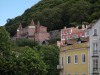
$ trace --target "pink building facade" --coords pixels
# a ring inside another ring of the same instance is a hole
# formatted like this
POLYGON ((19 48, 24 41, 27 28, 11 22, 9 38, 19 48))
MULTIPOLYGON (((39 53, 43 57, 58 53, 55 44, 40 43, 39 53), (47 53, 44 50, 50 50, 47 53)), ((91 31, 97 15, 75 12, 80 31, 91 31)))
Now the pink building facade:
POLYGON ((28 27, 22 28, 22 25, 20 24, 17 30, 17 37, 15 38, 26 38, 31 39, 39 43, 42 43, 44 41, 49 40, 49 36, 50 36, 48 32, 47 31, 47 27, 40 25, 40 22, 37 23, 37 25, 35 25, 33 20, 32 20, 30 25, 28 27))
POLYGON ((84 37, 85 37, 87 26, 83 25, 82 24, 82 29, 78 29, 78 27, 74 28, 76 27, 67 28, 65 26, 64 29, 61 29, 61 41, 58 41, 57 44, 59 47, 65 44, 66 41, 67 43, 67 40, 78 38, 81 37, 79 38, 84 37))

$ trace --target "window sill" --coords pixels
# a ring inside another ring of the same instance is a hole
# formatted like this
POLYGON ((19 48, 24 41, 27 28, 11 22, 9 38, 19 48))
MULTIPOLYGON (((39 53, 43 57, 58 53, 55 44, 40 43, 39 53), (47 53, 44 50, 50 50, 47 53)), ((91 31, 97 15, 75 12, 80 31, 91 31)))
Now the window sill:
POLYGON ((82 62, 82 64, 86 64, 86 62, 82 62))
POLYGON ((77 64, 79 63, 75 63, 73 64, 77 64))
POLYGON ((99 36, 97 35, 92 35, 95 36, 99 36))

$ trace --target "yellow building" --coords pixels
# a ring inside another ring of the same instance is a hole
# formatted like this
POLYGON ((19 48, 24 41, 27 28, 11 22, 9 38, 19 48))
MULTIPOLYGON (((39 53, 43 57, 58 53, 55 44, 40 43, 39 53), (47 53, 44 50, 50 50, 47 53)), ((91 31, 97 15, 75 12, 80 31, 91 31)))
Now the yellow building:
POLYGON ((61 47, 60 51, 60 55, 59 60, 60 58, 59 65, 57 65, 57 69, 60 71, 60 75, 89 75, 89 45, 88 44, 90 43, 86 42, 84 43, 75 43, 75 44, 63 47, 61 47))

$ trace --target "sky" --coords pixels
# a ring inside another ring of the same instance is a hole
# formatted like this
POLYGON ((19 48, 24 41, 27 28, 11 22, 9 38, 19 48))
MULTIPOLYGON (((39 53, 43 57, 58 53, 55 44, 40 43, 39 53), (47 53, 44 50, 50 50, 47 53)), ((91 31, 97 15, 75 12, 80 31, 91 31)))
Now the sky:
POLYGON ((6 21, 9 17, 11 19, 21 15, 23 14, 25 10, 31 7, 40 1, 41 0, 0 0, 0 26, 4 26, 2 25, 6 24, 6 21))

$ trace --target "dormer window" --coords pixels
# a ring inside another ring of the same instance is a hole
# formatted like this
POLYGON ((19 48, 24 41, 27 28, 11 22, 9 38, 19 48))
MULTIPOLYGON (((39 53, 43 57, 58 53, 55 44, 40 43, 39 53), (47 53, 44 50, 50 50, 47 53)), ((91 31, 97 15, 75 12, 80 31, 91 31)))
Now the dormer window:
POLYGON ((94 29, 94 36, 97 36, 97 29, 94 29))

